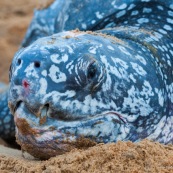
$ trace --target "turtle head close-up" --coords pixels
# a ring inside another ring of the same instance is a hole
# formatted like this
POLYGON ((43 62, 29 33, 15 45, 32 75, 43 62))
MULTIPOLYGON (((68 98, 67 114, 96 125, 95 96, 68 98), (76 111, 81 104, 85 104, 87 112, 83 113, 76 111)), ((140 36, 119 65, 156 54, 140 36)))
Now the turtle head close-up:
POLYGON ((118 113, 112 112, 111 105, 107 103, 111 100, 110 95, 111 83, 106 83, 106 80, 111 81, 107 78, 106 63, 100 60, 105 57, 110 50, 103 49, 109 41, 103 40, 106 42, 100 43, 103 38, 76 31, 72 32, 67 32, 40 39, 28 47, 21 50, 15 56, 11 66, 10 73, 9 107, 14 117, 16 128, 16 135, 18 143, 25 149, 35 156, 42 158, 48 158, 51 156, 63 153, 79 146, 81 142, 87 140, 87 146, 93 145, 97 142, 103 142, 111 138, 119 132, 120 123, 124 123, 118 113), (112 130, 117 126, 116 131, 112 130), (101 133, 103 129, 105 132, 101 133))
POLYGON ((157 114, 160 108, 159 102, 154 89, 156 85, 159 91, 159 83, 157 79, 153 82, 156 73, 152 73, 152 64, 145 67, 146 61, 150 60, 150 56, 144 48, 137 51, 133 48, 133 43, 129 44, 122 41, 115 37, 107 36, 103 34, 88 32, 81 32, 74 30, 75 31, 64 32, 47 37, 39 39, 28 47, 24 48, 17 52, 11 65, 10 72, 9 106, 15 120, 17 142, 21 145, 22 149, 27 151, 33 155, 40 158, 45 159, 55 155, 64 153, 74 148, 82 148, 94 145, 101 142, 105 143, 131 139, 135 141, 148 135, 146 131, 139 136, 138 133, 138 127, 140 130, 140 125, 149 125, 149 123, 141 124, 148 121, 155 116, 147 117, 151 114, 157 114), (142 57, 143 51, 148 59, 144 60, 142 57), (149 77, 147 73, 151 74, 149 77))

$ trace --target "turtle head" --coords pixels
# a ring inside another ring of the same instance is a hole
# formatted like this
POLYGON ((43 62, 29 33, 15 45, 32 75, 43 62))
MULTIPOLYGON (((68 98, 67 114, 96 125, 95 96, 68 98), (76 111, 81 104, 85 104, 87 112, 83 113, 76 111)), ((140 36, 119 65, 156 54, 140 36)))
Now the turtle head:
POLYGON ((105 82, 107 79, 107 74, 104 62, 102 62, 99 55, 105 55, 107 51, 101 42, 102 36, 96 37, 96 35, 75 31, 57 34, 49 37, 39 39, 29 46, 20 50, 15 56, 12 63, 10 73, 9 106, 14 117, 16 126, 16 134, 18 143, 22 146, 22 148, 37 157, 44 158, 48 158, 53 155, 60 154, 70 150, 78 146, 81 141, 86 140, 91 142, 84 142, 87 146, 95 144, 95 142, 106 142, 119 132, 120 123, 124 123, 121 119, 121 117, 110 109, 108 88, 110 84, 105 82))
POLYGON ((10 73, 9 106, 14 117, 16 126, 16 134, 17 140, 24 150, 39 158, 48 158, 55 155, 63 153, 77 147, 91 146, 98 142, 114 142, 118 140, 126 140, 130 130, 133 130, 127 122, 136 121, 141 114, 145 117, 152 111, 147 103, 145 103, 145 99, 150 99, 149 96, 153 94, 150 90, 150 84, 144 81, 147 79, 146 71, 141 68, 135 69, 135 62, 140 60, 133 57, 134 53, 126 44, 120 40, 111 38, 101 34, 88 33, 76 31, 64 32, 47 37, 39 39, 29 46, 19 51, 15 56, 12 63, 10 73), (145 90, 148 94, 140 95, 140 90, 145 90), (143 112, 144 109, 150 112, 143 112))

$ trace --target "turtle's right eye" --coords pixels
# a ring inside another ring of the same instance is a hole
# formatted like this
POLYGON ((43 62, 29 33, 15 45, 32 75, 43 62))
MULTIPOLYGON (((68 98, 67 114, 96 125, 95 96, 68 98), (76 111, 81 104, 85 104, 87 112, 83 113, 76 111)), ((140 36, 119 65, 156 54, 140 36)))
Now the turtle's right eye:
POLYGON ((97 64, 94 62, 93 62, 88 66, 87 73, 87 77, 90 81, 91 80, 96 76, 97 70, 97 64))

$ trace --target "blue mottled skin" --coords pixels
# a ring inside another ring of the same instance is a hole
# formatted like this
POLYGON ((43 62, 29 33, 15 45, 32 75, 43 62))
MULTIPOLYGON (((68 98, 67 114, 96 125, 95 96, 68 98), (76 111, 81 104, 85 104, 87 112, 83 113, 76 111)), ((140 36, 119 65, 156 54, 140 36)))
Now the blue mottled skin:
POLYGON ((105 1, 100 0, 92 1, 64 1, 56 0, 49 8, 35 11, 35 14, 22 45, 23 48, 17 52, 13 60, 10 73, 9 105, 15 120, 17 141, 21 145, 22 149, 39 158, 48 158, 55 155, 64 153, 76 147, 80 138, 91 139, 96 142, 115 142, 119 140, 128 140, 137 141, 146 138, 166 144, 173 143, 173 118, 172 114, 173 108, 173 50, 173 42, 172 38, 173 24, 173 5, 172 1, 154 0, 129 0, 115 1, 111 0, 105 1), (78 28, 82 31, 71 30, 78 28), (83 32, 88 30, 96 32, 83 32))

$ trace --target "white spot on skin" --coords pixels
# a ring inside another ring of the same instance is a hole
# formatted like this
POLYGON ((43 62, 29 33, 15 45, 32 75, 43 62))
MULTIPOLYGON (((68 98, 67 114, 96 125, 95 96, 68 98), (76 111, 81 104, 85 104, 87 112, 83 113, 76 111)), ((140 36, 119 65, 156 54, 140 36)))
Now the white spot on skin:
POLYGON ((140 55, 136 55, 135 58, 139 60, 139 61, 145 65, 147 64, 145 59, 141 56, 140 55))
POLYGON ((43 70, 41 74, 45 77, 47 76, 47 71, 45 70, 43 70))
POLYGON ((110 4, 115 8, 121 10, 125 9, 127 6, 127 4, 125 3, 121 4, 123 5, 118 6, 116 5, 117 1, 114 1, 110 4))
POLYGON ((164 45, 161 47, 166 51, 168 51, 168 48, 164 45))
POLYGON ((89 47, 89 52, 93 54, 96 54, 96 47, 91 47, 90 49, 89 47))
POLYGON ((39 81, 40 85, 40 90, 39 88, 38 94, 43 95, 45 95, 47 90, 47 85, 48 87, 47 82, 45 78, 41 78, 39 81))
POLYGON ((130 4, 130 7, 129 5, 128 10, 132 10, 136 5, 134 4, 130 4))
MULTIPOLYGON (((126 62, 118 58, 116 58, 110 57, 115 60, 112 60, 117 64, 120 64, 122 68, 127 69, 128 69, 128 66, 126 62)), ((118 66, 119 66, 120 65, 118 65, 118 66)))
POLYGON ((168 15, 173 17, 173 12, 172 11, 168 11, 168 15))
POLYGON ((154 32, 154 34, 157 38, 161 39, 163 36, 163 35, 157 32, 154 32))
POLYGON ((96 22, 96 20, 92 20, 91 23, 91 24, 95 24, 96 22))
POLYGON ((119 18, 126 14, 126 10, 123 10, 121 11, 116 14, 116 18, 119 18))
POLYGON ((164 10, 165 9, 161 6, 159 5, 156 7, 160 10, 164 10))
POLYGON ((52 65, 49 70, 49 74, 48 74, 52 80, 53 81, 56 83, 58 83, 66 81, 66 75, 60 71, 58 67, 54 65, 52 65))
POLYGON ((125 47, 118 45, 118 47, 120 50, 122 52, 131 57, 131 55, 127 49, 125 47))
POLYGON ((28 77, 32 76, 36 78, 39 78, 39 76, 36 70, 35 69, 34 63, 31 63, 25 70, 24 72, 26 73, 26 77, 28 77))
POLYGON ((150 8, 143 8, 143 13, 151 13, 152 11, 152 9, 150 8))
POLYGON ((58 54, 54 54, 50 56, 50 59, 53 61, 51 62, 58 63, 59 63, 59 55, 58 54))
POLYGON ((169 18, 167 18, 167 22, 171 24, 173 24, 173 19, 169 18))
POLYGON ((87 25, 84 23, 82 23, 82 28, 85 29, 87 28, 87 25))
POLYGON ((118 7, 120 8, 118 9, 122 9, 121 10, 126 8, 127 6, 128 5, 124 3, 118 7))
POLYGON ((62 57, 63 62, 67 62, 68 60, 68 55, 66 54, 65 53, 62 57))
POLYGON ((109 44, 108 47, 107 45, 108 49, 113 50, 115 49, 111 46, 109 44))
POLYGON ((134 70, 140 75, 145 76, 147 74, 145 70, 140 66, 138 64, 134 63, 131 62, 131 64, 134 70))
POLYGON ((66 66, 66 69, 68 69, 69 73, 72 74, 72 70, 74 67, 75 66, 71 64, 73 64, 73 61, 69 62, 66 66))
POLYGON ((170 4, 169 8, 173 9, 173 4, 170 4))
POLYGON ((69 46, 67 45, 69 53, 74 53, 73 49, 69 46))
POLYGON ((136 10, 134 11, 132 11, 131 16, 134 16, 139 14, 140 13, 136 10))
POLYGON ((168 51, 171 53, 172 57, 173 55, 173 51, 171 50, 168 51))
POLYGON ((53 62, 57 64, 61 63, 62 62, 67 62, 68 60, 68 56, 69 55, 65 54, 61 57, 60 58, 59 54, 54 54, 50 56, 50 58, 52 61, 53 62))
POLYGON ((158 30, 158 31, 163 34, 167 34, 167 32, 165 30, 161 29, 158 30))
POLYGON ((57 91, 53 91, 49 93, 48 93, 44 96, 43 101, 44 102, 48 99, 46 98, 51 98, 53 101, 53 103, 59 103, 60 102, 60 98, 64 96, 65 97, 67 97, 67 99, 75 96, 76 94, 76 92, 72 90, 68 90, 65 92, 61 93, 57 91))
MULTIPOLYGON (((142 87, 143 89, 140 94, 143 96, 145 96, 145 98, 149 100, 150 95, 151 96, 154 96, 154 91, 153 93, 152 88, 149 82, 148 81, 144 81, 144 85, 142 87)), ((150 103, 146 101, 148 104, 150 103)))
POLYGON ((132 74, 130 74, 129 77, 135 84, 136 82, 136 80, 132 74))
POLYGON ((149 22, 149 19, 147 18, 141 18, 136 21, 140 24, 147 23, 149 22))
POLYGON ((169 31, 173 30, 172 29, 172 27, 168 25, 164 25, 163 28, 169 31))
POLYGON ((100 19, 102 19, 104 14, 103 12, 102 15, 99 11, 95 13, 97 18, 100 19))
POLYGON ((158 94, 158 99, 160 106, 162 106, 163 108, 164 104, 164 98, 161 90, 159 90, 157 94, 158 94))

